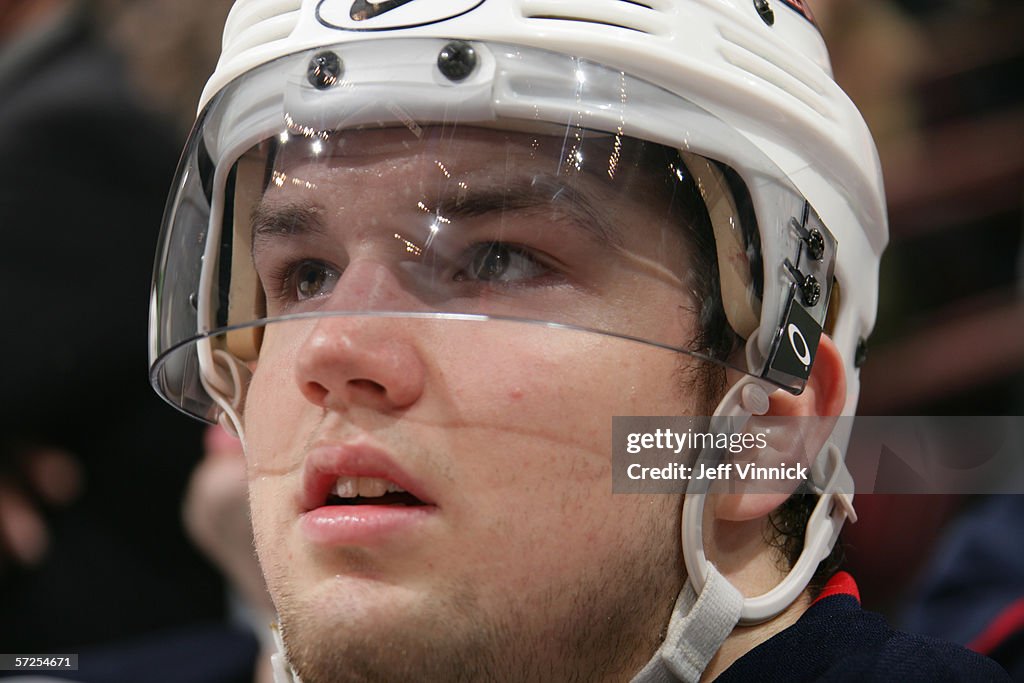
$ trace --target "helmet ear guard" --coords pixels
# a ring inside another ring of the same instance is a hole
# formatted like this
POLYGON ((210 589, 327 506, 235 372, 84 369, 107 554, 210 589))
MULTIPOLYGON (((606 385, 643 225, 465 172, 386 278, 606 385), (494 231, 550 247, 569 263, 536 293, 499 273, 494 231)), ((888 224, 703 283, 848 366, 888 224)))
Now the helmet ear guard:
MULTIPOLYGON (((719 165, 706 157, 680 151, 686 165, 694 177, 705 204, 714 234, 723 309, 731 329, 744 340, 747 368, 764 367, 762 377, 776 379, 808 381, 822 330, 837 314, 839 291, 832 275, 837 243, 807 203, 800 219, 791 218, 791 235, 796 238, 798 253, 781 264, 793 278, 784 315, 773 335, 774 341, 768 362, 763 361, 758 345, 758 329, 761 322, 762 304, 749 257, 747 229, 757 230, 754 215, 742 216, 735 195, 719 165), (828 285, 824 296, 802 291, 800 287, 820 278, 828 285), (796 277, 792 260, 812 272, 796 277)), ((826 439, 811 464, 811 488, 820 496, 807 522, 802 552, 783 580, 763 595, 743 598, 738 624, 749 625, 765 622, 783 612, 805 589, 820 562, 829 555, 846 520, 857 521, 852 505, 853 483, 839 448, 826 439)), ((710 575, 717 575, 704 550, 703 519, 710 481, 706 479, 690 480, 684 500, 680 535, 689 579, 696 594, 701 594, 710 575)), ((765 415, 771 409, 770 394, 779 387, 752 376, 742 376, 722 398, 712 418, 712 433, 741 433, 752 416, 765 415)), ((696 462, 713 467, 723 458, 720 450, 701 451, 696 462)))
MULTIPOLYGON (((762 307, 751 266, 741 213, 724 174, 717 163, 701 156, 684 153, 685 162, 704 198, 715 239, 723 309, 730 326, 745 342, 746 368, 763 368, 760 377, 744 375, 729 389, 714 412, 709 432, 725 434, 742 433, 751 417, 768 414, 771 406, 770 395, 783 387, 799 395, 810 377, 823 328, 839 314, 829 306, 838 305, 839 289, 833 277, 836 241, 807 203, 801 220, 791 219, 791 235, 796 238, 797 253, 777 264, 778 270, 785 270, 793 280, 785 290, 787 297, 781 321, 773 326, 771 351, 765 360, 759 344, 762 307), (821 278, 826 285, 824 293, 803 292, 801 286, 821 278), (796 277, 794 260, 808 273, 796 277), (822 241, 810 244, 811 229, 822 241)), ((819 497, 807 522, 801 553, 784 578, 773 588, 760 596, 742 597, 736 625, 753 625, 773 619, 787 609, 805 590, 821 561, 828 557, 846 520, 857 521, 852 505, 854 485, 839 447, 826 438, 810 465, 810 486, 819 497)), ((733 588, 708 559, 704 547, 704 511, 711 483, 707 478, 688 481, 681 518, 681 541, 688 580, 697 596, 703 596, 707 583, 714 582, 706 599, 719 604, 714 608, 705 605, 705 611, 732 614, 723 586, 733 588)), ((701 451, 693 466, 702 463, 711 468, 723 461, 723 452, 714 448, 701 451)), ((721 643, 705 648, 712 655, 721 643)))
POLYGON ((747 240, 744 230, 748 228, 740 216, 736 200, 721 169, 713 162, 705 157, 683 151, 679 151, 686 166, 694 177, 698 189, 704 201, 714 234, 717 256, 722 304, 729 325, 738 336, 745 340, 753 334, 760 322, 761 301, 754 287, 751 264, 747 256, 747 240))
POLYGON ((746 370, 798 394, 810 375, 815 351, 822 332, 839 313, 830 307, 839 305, 838 285, 834 277, 837 243, 809 203, 804 202, 800 217, 792 216, 779 231, 777 242, 785 246, 774 253, 775 267, 762 275, 756 272, 757 267, 769 267, 774 254, 768 253, 762 261, 752 261, 750 245, 759 229, 755 212, 741 210, 734 187, 727 180, 723 165, 706 157, 681 150, 681 155, 704 200, 714 234, 722 307, 730 327, 743 340, 758 339, 757 343, 746 347, 746 370), (784 298, 778 318, 766 309, 763 297, 765 279, 775 282, 784 298), (765 354, 763 336, 771 340, 765 354))
MULTIPOLYGON (((251 264, 249 239, 245 238, 249 231, 234 229, 230 245, 225 245, 224 252, 230 247, 230 255, 226 257, 227 273, 222 268, 212 280, 226 279, 233 282, 228 291, 227 319, 228 331, 221 335, 203 337, 196 342, 200 377, 203 387, 218 407, 217 423, 228 432, 244 441, 241 412, 251 374, 248 364, 257 358, 263 330, 260 326, 244 325, 231 329, 236 320, 253 320, 263 316, 262 291, 251 264), (260 314, 255 318, 246 316, 260 314)), ((237 226, 243 216, 246 225, 250 219, 248 205, 235 200, 229 220, 237 226)), ((246 164, 239 162, 244 174, 249 171, 246 164)), ((228 184, 238 188, 233 178, 228 184)))
MULTIPOLYGON (((252 263, 252 215, 266 185, 265 178, 267 169, 265 163, 253 153, 247 153, 238 160, 233 173, 232 232, 230 266, 230 283, 228 306, 228 328, 264 318, 266 314, 266 301, 260 281, 252 263)), ((255 362, 258 357, 263 334, 263 326, 244 326, 229 330, 225 336, 226 351, 243 362, 255 362)))
POLYGON ((252 215, 265 186, 266 165, 258 155, 250 152, 241 156, 233 167, 225 184, 226 205, 231 207, 224 211, 223 223, 230 226, 229 234, 230 244, 222 245, 220 263, 227 263, 227 269, 220 268, 215 276, 207 280, 219 282, 219 289, 227 292, 227 331, 222 335, 205 337, 197 341, 200 380, 204 388, 220 409, 216 423, 244 442, 244 432, 241 412, 252 371, 251 364, 257 360, 263 335, 263 326, 246 323, 265 318, 266 306, 263 290, 252 264, 252 215))

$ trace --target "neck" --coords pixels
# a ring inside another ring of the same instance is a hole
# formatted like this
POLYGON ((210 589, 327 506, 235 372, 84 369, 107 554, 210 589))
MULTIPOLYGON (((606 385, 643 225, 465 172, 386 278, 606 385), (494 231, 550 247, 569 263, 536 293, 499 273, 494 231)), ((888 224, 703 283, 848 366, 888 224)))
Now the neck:
POLYGON ((795 623, 811 605, 812 600, 806 591, 783 612, 776 617, 764 623, 748 626, 740 626, 733 630, 702 675, 701 681, 713 681, 745 654, 795 623))
MULTIPOLYGON (((780 552, 764 542, 770 533, 767 519, 760 519, 738 522, 715 519, 707 528, 705 543, 709 556, 727 580, 746 597, 762 595, 775 588, 785 579, 787 572, 780 569, 780 552)), ((712 681, 746 653, 795 623, 811 605, 812 599, 806 589, 796 600, 777 616, 765 622, 748 626, 739 626, 732 631, 706 669, 700 680, 712 681)))

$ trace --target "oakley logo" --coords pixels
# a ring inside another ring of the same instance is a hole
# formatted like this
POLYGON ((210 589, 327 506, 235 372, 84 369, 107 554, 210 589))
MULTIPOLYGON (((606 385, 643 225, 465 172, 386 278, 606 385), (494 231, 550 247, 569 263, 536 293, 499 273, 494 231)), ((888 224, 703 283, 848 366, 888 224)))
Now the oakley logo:
POLYGON ((799 361, 805 366, 811 365, 811 353, 805 338, 799 328, 794 323, 789 323, 787 330, 788 340, 793 351, 799 361))
POLYGON ((364 21, 381 15, 389 11, 413 1, 414 0, 384 0, 380 2, 368 2, 365 0, 356 0, 352 5, 349 14, 351 19, 355 21, 364 21))
POLYGON ((380 0, 376 2, 369 0, 320 0, 317 6, 317 17, 322 25, 332 28, 351 31, 376 31, 405 29, 432 24, 458 17, 479 7, 485 0, 380 0))

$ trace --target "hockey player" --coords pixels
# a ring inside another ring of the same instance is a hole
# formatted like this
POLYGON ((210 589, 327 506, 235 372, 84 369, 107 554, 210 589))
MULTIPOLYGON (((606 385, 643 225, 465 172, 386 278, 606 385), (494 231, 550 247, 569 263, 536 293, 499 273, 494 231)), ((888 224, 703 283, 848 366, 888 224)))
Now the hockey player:
MULTIPOLYGON (((452 1, 248 0, 237 2, 226 24, 223 56, 207 87, 167 212, 153 293, 153 382, 170 403, 239 434, 246 450, 256 548, 281 621, 280 680, 550 681, 871 678, 996 677, 994 665, 963 650, 894 632, 858 607, 855 586, 827 560, 841 525, 853 516, 851 480, 843 464, 844 434, 826 432, 806 441, 814 458, 809 479, 769 493, 691 483, 684 494, 612 494, 611 437, 613 416, 716 416, 711 424, 742 430, 750 416, 835 416, 856 410, 859 357, 875 315, 878 259, 886 240, 885 208, 875 147, 857 110, 831 79, 825 44, 802 3, 740 0, 464 0, 452 1)), ((695 465, 716 468, 724 453, 708 448, 691 455, 695 465)))

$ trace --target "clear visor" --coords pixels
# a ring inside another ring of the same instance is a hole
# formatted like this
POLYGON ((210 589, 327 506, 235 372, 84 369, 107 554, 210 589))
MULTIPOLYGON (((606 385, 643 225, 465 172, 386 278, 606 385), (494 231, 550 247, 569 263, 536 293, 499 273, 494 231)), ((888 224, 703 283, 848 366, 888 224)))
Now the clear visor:
POLYGON ((249 371, 258 364, 268 323, 302 320, 356 316, 414 320, 504 321, 508 335, 526 325, 608 335, 757 375, 794 391, 802 388, 825 317, 835 245, 815 214, 782 174, 740 134, 692 103, 617 71, 553 53, 502 46, 420 39, 355 43, 290 56, 256 69, 214 98, 192 134, 166 215, 154 282, 151 324, 152 379, 159 392, 174 405, 205 420, 216 417, 215 396, 239 396, 249 371), (807 248, 811 228, 826 236, 820 258, 807 248), (822 289, 815 298, 801 288, 810 274, 822 289), (777 360, 779 344, 792 348, 788 365, 777 360), (786 328, 801 312, 798 340, 786 328))

